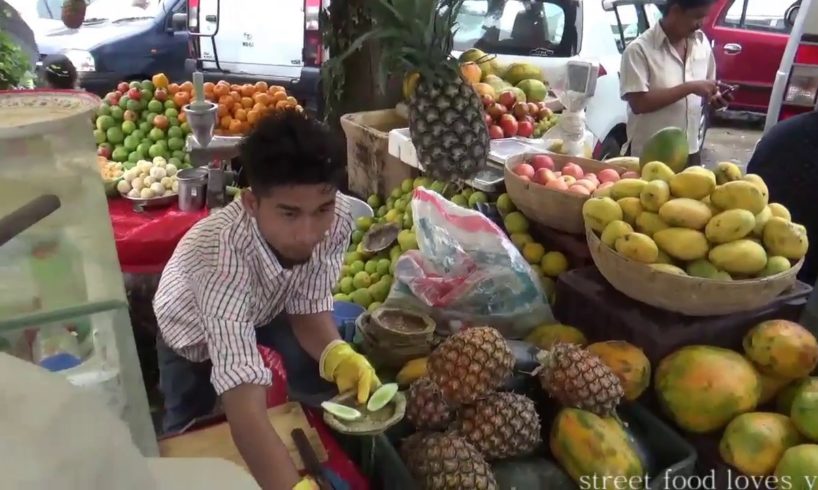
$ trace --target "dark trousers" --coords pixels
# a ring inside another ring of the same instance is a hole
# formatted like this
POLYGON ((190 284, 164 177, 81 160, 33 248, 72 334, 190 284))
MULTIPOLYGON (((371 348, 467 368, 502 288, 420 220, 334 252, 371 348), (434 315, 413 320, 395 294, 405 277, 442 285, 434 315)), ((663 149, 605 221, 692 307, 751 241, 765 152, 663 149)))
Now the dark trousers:
MULTIPOLYGON (((211 414, 216 404, 217 396, 210 380, 211 365, 210 361, 196 363, 188 360, 178 354, 165 344, 160 335, 157 339, 157 352, 159 367, 159 386, 164 398, 165 413, 163 419, 163 432, 168 433, 178 432, 186 427, 197 418, 211 414)), ((256 328, 256 340, 258 344, 274 350, 281 356, 287 375, 289 396, 291 400, 302 402, 312 406, 316 406, 338 394, 335 385, 320 378, 318 364, 300 345, 294 335, 285 314, 281 314, 267 325, 256 328)))

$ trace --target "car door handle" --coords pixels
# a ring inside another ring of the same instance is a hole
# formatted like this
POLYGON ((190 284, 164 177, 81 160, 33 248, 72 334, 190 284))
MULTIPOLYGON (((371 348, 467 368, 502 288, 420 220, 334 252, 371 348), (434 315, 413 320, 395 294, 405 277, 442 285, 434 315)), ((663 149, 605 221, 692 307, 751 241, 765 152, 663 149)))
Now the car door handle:
POLYGON ((742 46, 738 44, 734 43, 729 43, 724 45, 723 51, 727 54, 738 54, 742 52, 742 46))
POLYGON ((207 15, 205 16, 205 20, 208 22, 215 22, 217 21, 217 17, 218 16, 210 14, 212 15, 207 15))

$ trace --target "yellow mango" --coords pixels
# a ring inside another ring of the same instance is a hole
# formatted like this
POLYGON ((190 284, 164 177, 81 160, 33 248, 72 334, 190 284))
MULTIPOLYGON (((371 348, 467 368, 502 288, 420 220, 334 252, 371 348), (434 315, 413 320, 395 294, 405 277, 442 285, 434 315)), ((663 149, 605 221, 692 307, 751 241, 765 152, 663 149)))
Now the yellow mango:
POLYGON ((618 180, 611 188, 611 197, 615 200, 617 200, 628 197, 633 197, 638 198, 647 182, 641 179, 629 178, 618 180))
POLYGON ((414 381, 426 375, 428 359, 426 356, 422 358, 414 359, 407 362, 401 369, 396 376, 397 383, 401 385, 409 385, 414 381))
POLYGON ((649 182, 642 190, 640 194, 640 199, 642 207, 645 210, 655 212, 659 210, 670 198, 670 190, 668 184, 663 180, 654 180, 649 182))
POLYGON ((703 258, 706 256, 709 250, 709 245, 705 236, 702 232, 685 228, 670 228, 659 231, 652 236, 659 248, 675 259, 686 261, 691 261, 703 258))
POLYGON ((763 211, 764 207, 768 204, 768 200, 756 184, 748 181, 740 180, 742 181, 733 181, 716 187, 710 195, 710 199, 713 205, 723 210, 736 209, 746 209, 755 215, 763 211))
POLYGON ((769 206, 771 212, 773 216, 781 218, 787 221, 791 221, 791 215, 789 211, 786 207, 779 203, 770 203, 769 206))
POLYGON ((712 216, 712 213, 707 205, 698 200, 687 198, 676 198, 668 201, 659 209, 659 215, 661 219, 671 227, 690 228, 688 229, 703 230, 712 216))
POLYGON ((771 255, 781 256, 793 260, 799 260, 806 255, 809 245, 808 237, 805 227, 779 217, 773 217, 767 221, 763 231, 763 242, 765 246, 769 251, 771 255))
POLYGON ((767 263, 767 254, 763 247, 754 241, 746 239, 739 240, 719 245, 711 249, 708 255, 710 262, 718 268, 731 274, 752 275, 757 274, 763 270, 767 263))
POLYGON ((773 214, 771 210, 770 205, 768 205, 759 213, 755 215, 755 225, 753 231, 753 235, 756 237, 762 237, 764 227, 769 219, 773 217, 773 214))
POLYGON ((601 235, 601 241, 608 246, 614 248, 616 240, 629 233, 634 231, 631 225, 621 220, 616 220, 609 223, 604 229, 601 235))
POLYGON ((708 240, 715 244, 721 244, 737 240, 745 237, 753 231, 756 225, 756 217, 749 211, 742 209, 731 209, 718 214, 711 219, 707 224, 705 230, 705 234, 708 240))
POLYGON ((716 186, 716 178, 712 171, 699 167, 690 167, 672 177, 669 183, 671 194, 675 197, 687 198, 700 200, 709 195, 716 186))
POLYGON ((636 230, 647 235, 652 237, 657 232, 669 228, 669 225, 662 220, 657 213, 644 211, 636 218, 636 230))
POLYGON ((623 213, 621 207, 612 199, 608 197, 600 197, 598 198, 589 198, 583 205, 582 212, 585 223, 595 231, 601 233, 610 222, 623 219, 623 213))
POLYGON ((658 248, 655 242, 649 236, 639 233, 632 232, 627 234, 616 240, 615 247, 617 252, 632 260, 644 263, 654 263, 658 257, 658 248))
POLYGON ((636 219, 643 210, 640 199, 639 197, 628 197, 617 200, 617 203, 623 211, 623 220, 631 225, 635 225, 636 219))

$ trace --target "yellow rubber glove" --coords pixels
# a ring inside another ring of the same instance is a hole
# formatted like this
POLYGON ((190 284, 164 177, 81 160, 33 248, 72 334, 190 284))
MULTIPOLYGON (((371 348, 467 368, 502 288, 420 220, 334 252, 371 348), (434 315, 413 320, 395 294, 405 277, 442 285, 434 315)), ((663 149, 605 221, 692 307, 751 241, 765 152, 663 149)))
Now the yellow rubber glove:
POLYGON ((316 482, 309 476, 306 476, 294 486, 292 490, 320 490, 320 488, 316 482))
POLYGON ((320 373, 322 378, 328 381, 336 383, 340 393, 344 393, 351 390, 356 390, 358 403, 366 403, 371 393, 381 384, 374 369, 366 358, 357 352, 347 343, 337 339, 326 346, 320 358, 320 373))

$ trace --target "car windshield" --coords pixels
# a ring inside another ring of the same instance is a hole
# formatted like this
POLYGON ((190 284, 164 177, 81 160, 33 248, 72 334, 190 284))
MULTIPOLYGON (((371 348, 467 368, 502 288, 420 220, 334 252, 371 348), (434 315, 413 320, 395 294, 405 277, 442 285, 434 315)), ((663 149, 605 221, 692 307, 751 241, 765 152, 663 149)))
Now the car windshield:
POLYGON ((577 35, 576 24, 578 2, 567 0, 465 0, 458 16, 458 30, 454 38, 454 50, 464 51, 470 48, 478 48, 487 53, 523 56, 547 56, 566 57, 576 54, 577 44, 577 35))
POLYGON ((91 23, 108 21, 113 22, 124 22, 132 20, 150 19, 154 18, 160 13, 164 11, 166 7, 164 0, 96 0, 87 7, 85 18, 85 23, 91 23))

